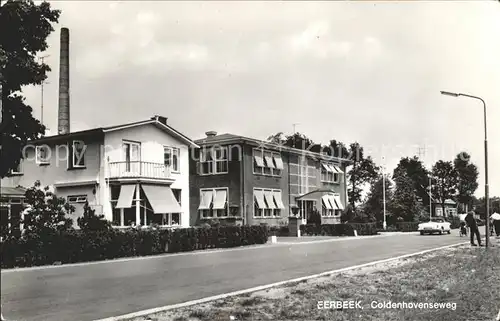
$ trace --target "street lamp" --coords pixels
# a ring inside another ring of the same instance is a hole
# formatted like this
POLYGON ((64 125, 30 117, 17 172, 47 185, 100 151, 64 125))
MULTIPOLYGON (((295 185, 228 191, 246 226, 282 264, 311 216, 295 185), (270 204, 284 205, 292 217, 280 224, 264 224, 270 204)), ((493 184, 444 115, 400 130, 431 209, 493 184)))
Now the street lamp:
POLYGON ((385 180, 385 157, 382 157, 383 163, 382 167, 383 183, 383 228, 385 231, 387 227, 386 216, 386 205, 385 180))
POLYGON ((486 103, 482 98, 468 94, 448 92, 446 91, 441 91, 441 94, 453 97, 459 97, 461 96, 479 100, 483 103, 484 115, 484 142, 485 164, 485 192, 486 214, 486 247, 490 246, 489 245, 489 196, 488 173, 488 159, 487 136, 487 124, 486 103))

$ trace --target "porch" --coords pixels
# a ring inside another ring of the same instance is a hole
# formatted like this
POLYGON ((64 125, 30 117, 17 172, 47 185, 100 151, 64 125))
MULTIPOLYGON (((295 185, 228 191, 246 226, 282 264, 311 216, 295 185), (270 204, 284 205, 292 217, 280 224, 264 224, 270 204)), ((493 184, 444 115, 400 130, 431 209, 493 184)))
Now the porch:
POLYGON ((110 186, 111 192, 111 199, 110 203, 112 211, 112 223, 114 227, 146 226, 157 225, 163 227, 178 227, 182 226, 183 222, 188 222, 189 218, 183 217, 183 211, 181 207, 181 189, 172 189, 168 186, 134 183, 136 184, 118 184, 110 186))
POLYGON ((297 214, 302 220, 301 224, 306 224, 312 213, 316 210, 320 213, 322 222, 322 224, 337 224, 341 223, 340 218, 341 214, 345 207, 340 197, 340 194, 328 189, 318 189, 295 198, 298 205, 296 205, 295 210, 297 214))

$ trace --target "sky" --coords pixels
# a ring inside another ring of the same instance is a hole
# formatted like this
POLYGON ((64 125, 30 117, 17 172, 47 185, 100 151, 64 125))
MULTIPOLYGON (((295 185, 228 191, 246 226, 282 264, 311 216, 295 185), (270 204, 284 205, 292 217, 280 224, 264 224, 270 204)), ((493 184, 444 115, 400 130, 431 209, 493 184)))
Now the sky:
MULTIPOLYGON (((490 195, 500 195, 500 146, 500 3, 493 1, 438 1, 374 2, 367 1, 325 2, 285 2, 201 1, 197 2, 147 1, 102 2, 94 1, 51 1, 53 7, 62 11, 59 23, 49 38, 49 49, 41 54, 52 68, 44 88, 44 123, 55 133, 57 129, 57 118, 60 27, 67 27, 70 31, 71 131, 147 119, 156 114, 166 116, 170 125, 193 139, 203 138, 208 130, 265 139, 276 132, 292 133, 294 127, 317 143, 326 143, 332 138, 346 143, 359 142, 378 164, 385 163, 387 171, 392 171, 401 157, 412 156, 425 149, 427 153, 419 155, 429 169, 438 159, 450 161, 461 151, 467 151, 480 172, 477 196, 484 196, 484 134, 483 109, 480 101, 461 97, 455 98, 440 95, 441 89, 481 96, 487 103, 488 121, 490 195)), ((38 119, 41 112, 41 87, 25 87, 24 92, 38 119)))

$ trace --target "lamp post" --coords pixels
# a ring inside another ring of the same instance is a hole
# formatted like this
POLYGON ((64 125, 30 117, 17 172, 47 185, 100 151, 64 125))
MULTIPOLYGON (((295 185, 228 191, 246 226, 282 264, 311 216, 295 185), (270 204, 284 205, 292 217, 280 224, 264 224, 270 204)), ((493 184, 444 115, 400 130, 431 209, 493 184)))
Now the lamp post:
POLYGON ((459 96, 475 99, 481 101, 483 105, 484 115, 484 143, 485 165, 485 192, 486 214, 486 236, 485 234, 486 240, 486 247, 490 246, 489 245, 489 196, 488 173, 488 156, 487 133, 487 124, 486 103, 482 98, 468 94, 448 92, 446 91, 441 91, 441 94, 453 97, 461 97, 459 96))
POLYGON ((429 212, 429 220, 431 219, 432 215, 432 177, 429 177, 429 207, 430 205, 429 212))
POLYGON ((385 231, 387 227, 386 216, 386 201, 385 182, 385 158, 384 156, 382 157, 383 163, 382 167, 383 183, 383 228, 385 231))

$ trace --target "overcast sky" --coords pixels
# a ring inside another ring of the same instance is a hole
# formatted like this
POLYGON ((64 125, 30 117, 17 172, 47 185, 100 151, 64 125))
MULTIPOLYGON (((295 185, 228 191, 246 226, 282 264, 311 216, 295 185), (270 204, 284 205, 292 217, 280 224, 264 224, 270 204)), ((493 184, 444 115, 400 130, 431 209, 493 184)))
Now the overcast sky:
MULTIPOLYGON (((335 139, 348 143, 358 141, 380 164, 382 155, 386 156, 388 168, 392 170, 402 156, 415 156, 418 146, 428 148, 424 158, 427 166, 439 159, 452 160, 458 151, 467 150, 480 170, 478 196, 484 195, 483 116, 481 103, 470 99, 441 96, 439 90, 459 91, 483 97, 488 103, 490 194, 500 196, 500 147, 500 4, 494 1, 460 2, 250 2, 230 1, 218 2, 129 1, 123 2, 63 1, 51 3, 62 12, 60 23, 50 38, 46 61, 53 69, 45 86, 44 123, 55 133, 57 127, 59 36, 61 26, 70 28, 71 110, 71 131, 144 119, 158 113, 168 117, 169 124, 194 139, 202 138, 208 129, 264 139, 277 131, 292 132, 294 122, 297 129, 319 143, 335 139)), ((25 88, 28 101, 34 108, 35 116, 40 117, 40 87, 25 88)))

